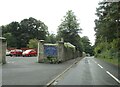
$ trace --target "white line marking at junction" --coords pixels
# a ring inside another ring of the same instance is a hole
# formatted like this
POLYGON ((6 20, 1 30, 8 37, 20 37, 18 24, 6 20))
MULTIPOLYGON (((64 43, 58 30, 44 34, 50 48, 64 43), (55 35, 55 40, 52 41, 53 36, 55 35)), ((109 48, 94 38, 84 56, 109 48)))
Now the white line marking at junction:
POLYGON ((108 74, 119 83, 120 83, 120 80, 119 80, 108 71, 105 72, 108 74))
POLYGON ((103 68, 100 64, 96 64, 101 68, 103 68))
POLYGON ((6 62, 9 63, 16 63, 14 62, 6 62))

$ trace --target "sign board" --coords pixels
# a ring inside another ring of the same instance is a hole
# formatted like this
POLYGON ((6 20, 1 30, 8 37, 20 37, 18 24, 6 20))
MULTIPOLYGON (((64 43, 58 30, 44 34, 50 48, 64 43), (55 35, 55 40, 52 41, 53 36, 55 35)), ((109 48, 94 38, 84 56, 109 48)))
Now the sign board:
POLYGON ((55 46, 44 45, 44 52, 45 56, 47 56, 56 57, 57 55, 57 47, 55 46))

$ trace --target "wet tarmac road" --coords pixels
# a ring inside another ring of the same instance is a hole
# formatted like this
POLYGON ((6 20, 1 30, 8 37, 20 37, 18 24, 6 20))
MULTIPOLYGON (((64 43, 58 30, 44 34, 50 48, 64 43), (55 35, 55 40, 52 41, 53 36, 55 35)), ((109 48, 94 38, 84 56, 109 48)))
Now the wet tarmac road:
POLYGON ((120 84, 120 80, 118 78, 118 67, 117 67, 113 65, 100 60, 93 57, 86 57, 83 59, 75 65, 68 71, 53 83, 52 85, 93 85, 93 86, 94 87, 94 85, 106 85, 110 85, 114 87, 116 84, 116 86, 120 84))

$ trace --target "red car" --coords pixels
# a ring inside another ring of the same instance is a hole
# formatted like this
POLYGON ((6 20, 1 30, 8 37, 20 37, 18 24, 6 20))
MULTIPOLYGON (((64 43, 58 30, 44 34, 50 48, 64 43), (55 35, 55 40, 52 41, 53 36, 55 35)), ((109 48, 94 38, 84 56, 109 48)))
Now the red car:
POLYGON ((16 49, 15 50, 11 50, 10 53, 11 58, 13 56, 22 56, 22 50, 16 49))
POLYGON ((37 56, 37 52, 35 50, 31 49, 25 51, 21 54, 24 56, 37 56))

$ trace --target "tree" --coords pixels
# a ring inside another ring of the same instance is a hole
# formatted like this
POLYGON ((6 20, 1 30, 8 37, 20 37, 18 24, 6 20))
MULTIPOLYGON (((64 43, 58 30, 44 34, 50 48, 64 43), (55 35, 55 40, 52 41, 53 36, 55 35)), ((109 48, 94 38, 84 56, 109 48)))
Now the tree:
POLYGON ((46 38, 47 33, 48 35, 48 28, 44 23, 39 20, 33 19, 35 18, 30 17, 29 19, 25 19, 20 22, 21 28, 21 32, 20 30, 21 34, 20 36, 21 40, 21 43, 23 43, 22 47, 26 46, 26 45, 29 41, 30 39, 34 39, 35 38, 40 40, 41 39, 45 40, 46 38))
POLYGON ((87 36, 83 36, 81 39, 83 48, 83 51, 86 53, 90 53, 88 54, 93 55, 94 54, 93 50, 93 46, 92 48, 89 38, 87 36))
POLYGON ((31 17, 28 19, 23 19, 20 23, 16 22, 11 22, 10 24, 3 26, 1 26, 2 30, 2 34, 5 36, 7 36, 3 34, 10 33, 13 38, 14 38, 15 42, 14 44, 14 42, 10 42, 10 45, 9 42, 8 40, 8 46, 11 47, 15 47, 19 48, 23 47, 27 47, 27 45, 30 39, 34 39, 35 38, 40 40, 41 39, 47 40, 46 39, 48 32, 48 27, 41 21, 31 17), (14 45, 14 46, 12 45, 13 43, 14 45), (16 46, 15 44, 16 42, 16 46))
POLYGON ((55 42, 56 44, 56 35, 54 34, 48 34, 46 42, 54 44, 55 42))
POLYGON ((95 22, 96 28, 95 26, 96 35, 95 33, 96 37, 96 44, 97 42, 99 43, 102 39, 102 41, 106 41, 106 38, 108 42, 114 41, 112 40, 118 38, 118 35, 120 35, 120 34, 117 34, 120 32, 120 31, 119 27, 120 28, 118 24, 120 16, 119 14, 120 12, 120 8, 119 10, 120 6, 120 3, 114 3, 108 2, 110 3, 106 2, 102 2, 98 4, 100 5, 99 8, 96 9, 97 13, 96 14, 99 18, 100 19, 96 19, 95 22))
POLYGON ((37 48, 38 46, 38 40, 36 39, 30 39, 29 43, 26 45, 30 48, 37 48))
POLYGON ((18 44, 19 41, 18 36, 21 34, 19 32, 20 26, 18 22, 11 22, 10 24, 3 26, 2 27, 2 34, 7 40, 7 46, 10 47, 16 47, 19 43, 18 44))
POLYGON ((62 37, 63 38, 65 42, 69 42, 77 47, 77 49, 81 50, 82 51, 81 47, 79 46, 81 45, 80 42, 80 38, 79 34, 81 31, 82 30, 79 26, 78 19, 77 21, 75 14, 74 16, 74 12, 71 11, 73 10, 69 10, 66 14, 66 16, 64 16, 64 20, 62 20, 62 23, 58 26, 58 30, 57 35, 58 33, 57 37, 59 41, 62 37))
POLYGON ((96 35, 95 48, 95 52, 97 56, 101 57, 114 59, 116 58, 120 58, 120 57, 115 56, 116 54, 117 56, 120 52, 119 50, 120 46, 118 45, 120 37, 120 24, 119 26, 120 18, 120 3, 118 2, 101 2, 100 1, 99 6, 96 10, 97 13, 96 14, 98 17, 99 18, 95 20, 95 30, 96 34, 94 35, 96 35), (115 46, 116 45, 118 46, 115 46))
POLYGON ((10 33, 6 33, 2 36, 5 37, 7 40, 7 46, 10 47, 10 46, 15 47, 17 46, 16 41, 17 41, 15 37, 12 37, 14 36, 10 33))

